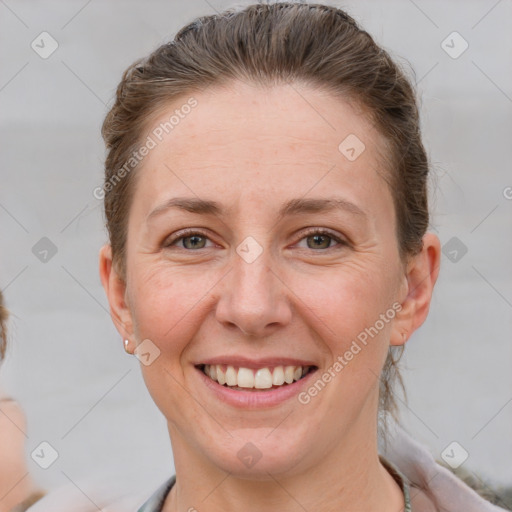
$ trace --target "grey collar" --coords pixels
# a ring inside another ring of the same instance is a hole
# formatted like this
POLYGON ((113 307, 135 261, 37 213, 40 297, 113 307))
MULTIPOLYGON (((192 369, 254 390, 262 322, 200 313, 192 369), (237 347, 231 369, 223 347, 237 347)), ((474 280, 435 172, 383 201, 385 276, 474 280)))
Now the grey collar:
POLYGON ((168 480, 164 482, 144 504, 139 508, 138 512, 161 512, 166 498, 169 492, 176 481, 176 476, 174 475, 168 480))

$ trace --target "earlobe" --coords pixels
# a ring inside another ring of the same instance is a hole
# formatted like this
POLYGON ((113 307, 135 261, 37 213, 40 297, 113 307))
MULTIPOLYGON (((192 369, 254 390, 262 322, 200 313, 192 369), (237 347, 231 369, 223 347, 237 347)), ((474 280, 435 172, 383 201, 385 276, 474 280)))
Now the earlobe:
POLYGON ((122 278, 118 275, 112 261, 112 252, 110 244, 106 244, 100 249, 99 258, 99 270, 100 276, 109 304, 111 317, 119 333, 124 339, 133 337, 133 325, 131 313, 125 299, 126 289, 126 284, 122 278))
POLYGON ((402 308, 396 317, 389 345, 404 345, 413 332, 423 324, 428 314, 432 297, 434 286, 438 278, 441 252, 440 242, 437 236, 431 233, 426 233, 423 238, 423 247, 420 253, 412 258, 407 268, 406 279, 406 289, 405 296, 401 304, 402 308))

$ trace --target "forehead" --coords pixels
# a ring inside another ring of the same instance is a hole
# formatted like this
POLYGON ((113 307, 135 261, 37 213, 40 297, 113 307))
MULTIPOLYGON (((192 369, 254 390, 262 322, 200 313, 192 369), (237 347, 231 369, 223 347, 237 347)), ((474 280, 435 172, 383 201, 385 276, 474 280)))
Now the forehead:
POLYGON ((141 199, 141 208, 147 212, 155 204, 171 195, 208 196, 221 195, 227 205, 241 198, 258 196, 277 201, 284 195, 294 198, 303 196, 314 189, 314 195, 332 193, 334 187, 349 196, 359 196, 360 201, 369 201, 377 186, 382 192, 384 168, 383 138, 370 123, 357 104, 337 98, 327 92, 297 83, 266 87, 239 82, 232 82, 226 86, 216 87, 182 96, 153 117, 148 133, 154 143, 138 172, 143 179, 138 180, 136 195, 141 199))

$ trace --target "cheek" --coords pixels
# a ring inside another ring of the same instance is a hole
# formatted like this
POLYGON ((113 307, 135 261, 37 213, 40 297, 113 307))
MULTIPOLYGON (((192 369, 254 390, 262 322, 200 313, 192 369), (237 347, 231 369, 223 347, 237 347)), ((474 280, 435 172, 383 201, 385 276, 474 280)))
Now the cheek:
MULTIPOLYGON (((376 265, 347 264, 336 269, 327 269, 314 275, 295 275, 294 280, 293 290, 304 304, 303 313, 309 312, 310 322, 317 328, 324 340, 328 340, 332 350, 343 350, 348 343, 367 328, 374 325, 379 319, 381 314, 385 314, 392 306, 394 298, 394 287, 390 273, 376 265)), ((392 323, 388 320, 383 328, 379 322, 380 331, 386 332, 392 323)))
POLYGON ((342 422, 356 414, 370 395, 375 396, 381 371, 388 351, 390 330, 396 313, 392 306, 395 299, 393 293, 392 272, 388 272, 380 265, 369 265, 349 264, 340 269, 332 270, 323 277, 297 279, 295 291, 303 300, 303 306, 300 314, 307 318, 314 331, 321 339, 320 343, 327 352, 327 360, 323 369, 319 372, 318 379, 326 379, 324 396, 324 385, 316 380, 312 388, 308 389, 304 400, 314 400, 315 395, 321 393, 324 397, 323 404, 325 414, 329 417, 329 408, 333 408, 339 412, 333 420, 335 424, 342 422))
POLYGON ((194 410, 190 407, 188 394, 184 392, 183 383, 185 379, 181 363, 183 354, 201 326, 202 301, 212 285, 207 278, 187 276, 187 269, 174 270, 157 264, 152 264, 145 267, 139 266, 139 271, 134 271, 131 276, 132 287, 130 291, 132 298, 131 307, 134 320, 137 343, 150 339, 159 349, 159 356, 148 366, 141 364, 142 374, 149 392, 164 416, 169 417, 169 411, 181 410, 183 414, 194 414, 194 410))
POLYGON ((178 271, 156 265, 152 265, 149 270, 140 268, 140 272, 134 272, 132 276, 132 288, 130 296, 134 298, 131 302, 133 315, 137 329, 137 337, 138 341, 149 338, 159 347, 162 352, 177 354, 186 346, 187 334, 194 324, 193 320, 194 312, 210 286, 207 280, 188 278, 183 268, 178 271))
POLYGON ((298 279, 294 290, 304 303, 300 313, 313 328, 328 354, 325 368, 321 369, 315 381, 302 397, 304 403, 309 401, 319 408, 318 415, 331 418, 332 424, 338 427, 345 422, 349 422, 363 407, 369 396, 376 397, 379 378, 388 350, 389 335, 396 312, 393 308, 394 299, 391 275, 381 271, 346 266, 344 269, 333 271, 321 278, 309 279, 298 279), (315 397, 320 395, 324 397, 317 402, 315 397))

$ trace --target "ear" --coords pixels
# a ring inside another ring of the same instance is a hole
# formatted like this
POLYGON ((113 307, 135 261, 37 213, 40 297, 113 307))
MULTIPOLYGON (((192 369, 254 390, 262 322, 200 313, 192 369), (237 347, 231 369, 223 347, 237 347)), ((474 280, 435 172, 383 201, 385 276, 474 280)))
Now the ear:
POLYGON ((119 333, 123 339, 129 339, 133 337, 133 323, 131 313, 126 300, 126 283, 117 273, 115 267, 112 263, 112 253, 110 244, 106 244, 100 249, 99 258, 99 270, 101 281, 109 302, 111 317, 119 333))
POLYGON ((408 264, 401 293, 403 297, 401 304, 401 309, 396 315, 391 336, 390 345, 404 345, 412 333, 423 324, 428 314, 434 286, 437 280, 440 266, 441 250, 439 238, 432 233, 426 233, 423 238, 423 247, 420 253, 413 257, 408 264))

